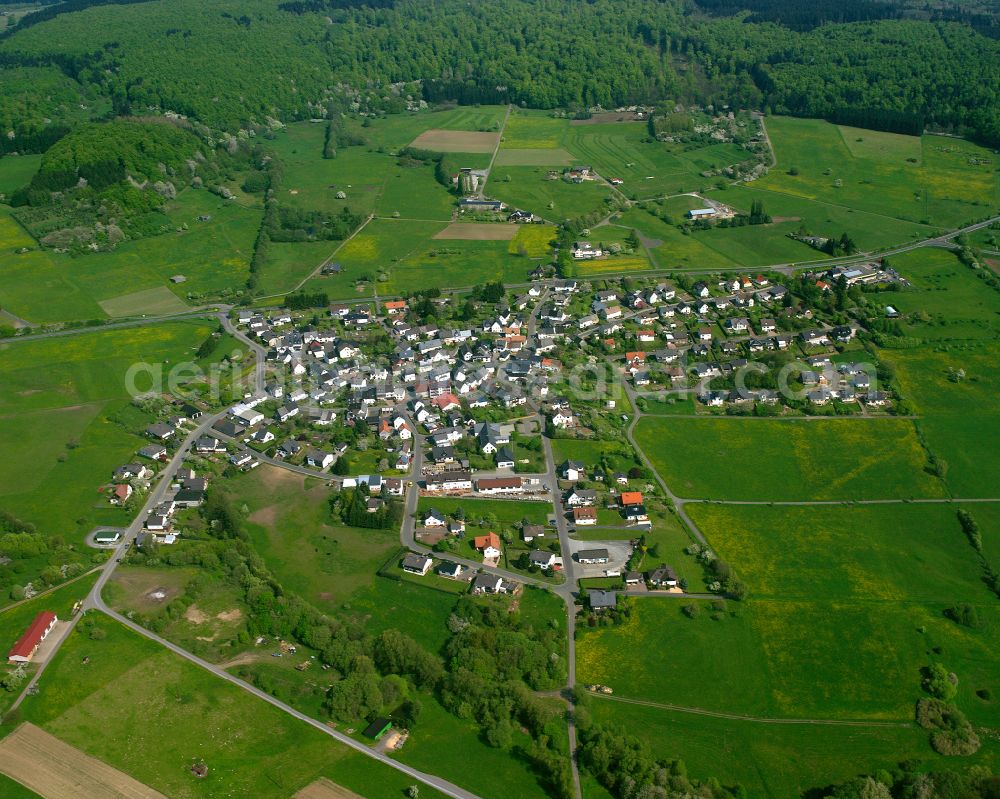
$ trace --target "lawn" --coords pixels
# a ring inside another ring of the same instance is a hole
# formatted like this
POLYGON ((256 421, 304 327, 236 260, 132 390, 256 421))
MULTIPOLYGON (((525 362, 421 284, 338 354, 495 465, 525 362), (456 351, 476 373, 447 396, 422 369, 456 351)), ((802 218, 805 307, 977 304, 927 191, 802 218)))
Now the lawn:
MULTIPOLYGON (((22 715, 68 743, 120 769, 157 790, 177 799, 252 795, 261 799, 285 799, 321 775, 370 799, 396 799, 413 780, 347 749, 322 733, 99 615, 94 623, 106 636, 97 641, 78 631, 66 642, 46 674, 39 695, 25 701, 22 715), (192 776, 188 767, 201 759, 209 766, 209 775, 201 781, 192 776)), ((441 796, 422 785, 421 795, 441 796)))
POLYGON ((688 512, 719 556, 736 567, 755 597, 803 600, 814 598, 828 600, 954 602, 992 604, 993 597, 981 580, 981 566, 959 523, 954 505, 811 506, 807 507, 737 506, 700 504, 690 506, 688 512))
POLYGON ((667 484, 680 496, 715 499, 754 500, 857 499, 928 497, 944 496, 944 486, 924 470, 927 462, 911 421, 898 419, 867 419, 849 418, 809 421, 724 418, 700 419, 647 417, 640 420, 636 429, 637 441, 667 484))
POLYGON ((1000 633, 1000 614, 993 605, 981 608, 982 628, 975 631, 958 625, 942 616, 945 605, 898 602, 751 599, 743 603, 730 603, 719 621, 714 619, 706 601, 695 601, 701 612, 695 619, 682 613, 683 599, 634 598, 631 618, 623 625, 582 631, 577 642, 577 681, 610 685, 617 695, 692 708, 760 717, 910 721, 914 703, 920 696, 920 668, 933 660, 943 661, 960 676, 958 704, 977 724, 997 724, 1000 713, 996 702, 982 702, 973 692, 984 687, 996 692, 998 667, 996 647, 1000 633))
MULTIPOLYGON (((809 790, 846 781, 862 773, 873 773, 879 769, 890 769, 901 760, 910 759, 929 762, 936 769, 949 769, 949 759, 936 756, 928 746, 926 732, 915 727, 866 728, 835 726, 765 724, 716 718, 647 707, 628 705, 596 697, 588 703, 595 721, 603 724, 618 725, 647 744, 656 756, 666 759, 678 758, 684 761, 690 776, 700 779, 716 778, 724 785, 741 784, 750 799, 768 799, 809 795, 809 790)), ((976 758, 976 762, 996 763, 996 746, 988 744, 976 758)), ((607 794, 585 789, 585 799, 606 799, 607 794)))
MULTIPOLYGON (((173 365, 187 360, 216 325, 199 319, 131 329, 92 332, 72 337, 0 344, 0 375, 6 390, 0 395, 0 447, 9 452, 23 452, 29 440, 32 456, 26 459, 6 459, 0 469, 0 507, 37 526, 42 533, 66 535, 68 542, 80 543, 77 537, 96 524, 121 524, 132 517, 128 511, 110 506, 96 490, 110 479, 112 469, 134 458, 134 452, 146 442, 139 434, 148 421, 130 403, 125 378, 129 367, 136 363, 163 365, 165 375, 173 365)), ((137 389, 146 390, 149 382, 140 380, 137 389)))
POLYGON ((235 506, 248 508, 247 528, 255 547, 285 589, 297 594, 307 601, 328 612, 339 607, 358 591, 371 585, 379 568, 398 546, 398 530, 363 529, 347 527, 331 515, 329 504, 331 493, 324 483, 279 468, 264 466, 225 482, 226 488, 235 506))
POLYGON ((432 508, 446 515, 452 515, 459 507, 463 510, 467 521, 471 522, 491 514, 495 516, 500 523, 506 525, 518 525, 526 517, 530 523, 544 524, 552 511, 552 505, 547 502, 508 500, 470 499, 427 497, 420 497, 418 505, 418 516, 432 508))
POLYGON ((779 165, 753 185, 790 195, 819 200, 911 221, 953 227, 987 215, 998 203, 1000 185, 993 157, 989 151, 962 140, 931 135, 921 136, 918 154, 911 137, 857 130, 843 130, 828 122, 782 117, 769 117, 767 125, 779 165), (986 161, 981 164, 970 163, 978 157, 986 161))
POLYGON ((947 465, 946 483, 956 497, 997 497, 1000 483, 1000 463, 995 455, 1000 447, 1000 428, 996 421, 1000 412, 1000 367, 1000 347, 992 343, 972 348, 884 350, 881 355, 895 368, 898 382, 904 395, 913 403, 922 418, 917 422, 930 450, 947 465), (951 377, 963 369, 966 377, 957 382, 951 377))
POLYGON ((457 598, 454 593, 439 590, 417 582, 400 581, 378 576, 368 586, 354 594, 342 607, 342 613, 353 617, 362 624, 368 634, 377 635, 388 629, 401 630, 432 652, 440 652, 451 634, 447 627, 447 622, 457 598))

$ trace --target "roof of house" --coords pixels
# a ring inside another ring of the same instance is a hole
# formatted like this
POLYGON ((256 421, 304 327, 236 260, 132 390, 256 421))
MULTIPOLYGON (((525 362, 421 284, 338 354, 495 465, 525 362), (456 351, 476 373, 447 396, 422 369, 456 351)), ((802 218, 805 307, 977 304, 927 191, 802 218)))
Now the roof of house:
POLYGON ((520 488, 522 485, 522 479, 519 477, 504 477, 500 478, 482 478, 477 481, 478 486, 480 490, 485 489, 520 488))
POLYGON ((430 561, 430 559, 423 555, 411 553, 404 557, 402 563, 403 569, 414 569, 423 571, 427 566, 430 561))
POLYGON ((14 645, 8 654, 8 658, 19 657, 27 658, 31 656, 38 644, 42 639, 46 631, 57 618, 52 611, 43 611, 37 615, 31 624, 14 645))
POLYGON ((614 608, 616 605, 616 592, 596 589, 591 589, 588 593, 589 603, 592 609, 603 608, 614 608))
POLYGON ((620 501, 622 505, 643 504, 643 497, 641 492, 633 491, 626 492, 621 492, 620 501))
POLYGON ((376 718, 363 732, 364 736, 369 738, 376 739, 380 737, 392 726, 391 720, 386 718, 376 718))
POLYGON ((581 550, 576 554, 579 560, 609 560, 609 551, 605 548, 601 548, 599 549, 591 549, 581 550))
POLYGON ((500 537, 494 532, 491 532, 485 535, 474 537, 474 548, 479 550, 485 549, 490 546, 499 549, 501 545, 500 537))
POLYGON ((574 519, 578 520, 583 519, 597 519, 597 512, 595 508, 591 507, 581 507, 579 508, 574 508, 573 513, 574 519))

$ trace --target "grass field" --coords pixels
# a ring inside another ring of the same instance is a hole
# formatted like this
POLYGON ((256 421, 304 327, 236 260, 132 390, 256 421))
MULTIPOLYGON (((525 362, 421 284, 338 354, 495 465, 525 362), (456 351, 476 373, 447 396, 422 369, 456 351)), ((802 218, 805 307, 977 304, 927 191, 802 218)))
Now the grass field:
POLYGON ((910 421, 896 419, 797 421, 722 418, 704 419, 672 419, 668 417, 642 418, 636 428, 637 440, 661 476, 678 495, 695 498, 761 500, 909 498, 914 496, 937 497, 945 495, 942 484, 925 472, 926 458, 910 421))
MULTIPOLYGON (((628 705, 596 697, 588 704, 597 722, 621 726, 647 744, 657 757, 682 759, 692 777, 701 778, 715 777, 724 785, 741 784, 750 799, 769 799, 807 795, 807 791, 849 780, 857 775, 890 768, 902 760, 911 759, 929 763, 936 769, 948 769, 949 761, 934 754, 927 744, 926 732, 914 727, 868 728, 833 726, 765 724, 708 717, 656 708, 628 705)), ((975 762, 996 763, 996 745, 988 744, 976 758, 975 762)), ((606 799, 607 794, 588 790, 585 783, 584 799, 606 799)))
POLYGON ((911 282, 912 287, 902 292, 886 292, 879 296, 887 304, 891 304, 908 317, 903 321, 906 334, 932 342, 989 338, 995 339, 1000 332, 1000 293, 986 287, 973 271, 963 265, 954 253, 934 248, 922 248, 891 258, 892 265, 911 282))
POLYGON ((0 794, 7 799, 40 799, 39 795, 23 785, 0 773, 0 794))
POLYGON ((333 260, 341 263, 344 271, 340 279, 353 281, 365 276, 375 279, 382 277, 378 285, 379 293, 396 294, 432 287, 460 287, 501 279, 507 282, 524 282, 534 265, 531 261, 508 254, 508 241, 460 240, 439 240, 434 238, 448 226, 445 222, 433 223, 408 220, 376 219, 337 253, 333 260))
POLYGON ((556 236, 556 230, 552 226, 546 225, 520 225, 515 236, 508 247, 508 252, 512 254, 523 254, 531 258, 546 258, 551 252, 553 242, 556 236))
POLYGON ((547 179, 548 168, 542 167, 519 166, 508 166, 494 168, 489 184, 489 193, 513 207, 530 211, 550 221, 559 221, 589 213, 602 207, 603 201, 611 195, 610 189, 605 185, 596 181, 587 181, 581 184, 568 183, 560 178, 547 179))
POLYGON ((31 786, 48 799, 114 799, 124 796, 136 799, 167 799, 164 795, 142 784, 123 773, 63 742, 34 725, 22 724, 0 741, 0 770, 31 786))
MULTIPOLYGON (((419 725, 402 750, 395 755, 396 759, 422 770, 431 772, 462 785, 484 799, 531 799, 544 794, 527 761, 506 750, 489 747, 482 738, 475 723, 462 720, 450 714, 435 699, 420 697, 423 704, 419 725)), ((528 748, 531 744, 530 737, 518 730, 513 746, 528 748)))
POLYGON ((952 227, 986 215, 997 205, 1000 188, 995 158, 989 151, 962 140, 930 135, 919 138, 919 154, 913 137, 840 128, 824 121, 770 116, 767 125, 779 165, 754 185, 795 196, 825 201, 901 219, 952 227), (973 159, 984 159, 984 164, 969 163, 973 159), (798 175, 788 174, 794 167, 798 175))
POLYGON ((8 195, 29 183, 37 171, 41 161, 41 155, 19 155, 0 158, 0 194, 8 195))
POLYGON ((541 502, 510 500, 468 499, 440 497, 420 497, 418 504, 418 517, 433 508, 446 515, 451 515, 460 507, 464 512, 467 523, 492 513, 501 524, 509 526, 520 523, 526 517, 530 523, 543 524, 552 512, 552 507, 549 503, 541 502))
POLYGON ((721 557, 736 566, 756 597, 804 600, 813 597, 827 600, 953 602, 992 605, 992 596, 981 580, 981 567, 959 524, 953 505, 814 506, 808 507, 728 506, 692 505, 687 511, 721 557))
POLYGON ((372 584, 378 569, 398 546, 398 530, 357 529, 344 526, 331 515, 329 504, 331 492, 323 483, 280 469, 265 465, 226 482, 226 487, 235 505, 248 507, 247 526, 255 546, 283 586, 319 608, 330 611, 340 607, 352 594, 372 584))
POLYGON ((651 241, 651 253, 656 262, 656 266, 661 269, 672 268, 731 268, 739 265, 736 261, 719 251, 707 245, 700 235, 685 235, 673 225, 668 225, 660 219, 637 208, 633 208, 618 216, 618 224, 637 229, 651 241))
MULTIPOLYGON (((76 256, 41 250, 0 205, 0 272, 5 277, 0 292, 0 305, 35 324, 65 320, 102 319, 108 316, 100 302, 166 286, 181 299, 212 296, 244 287, 261 211, 225 201, 205 191, 188 189, 166 205, 166 215, 177 231, 124 243, 112 251, 76 256), (176 274, 183 274, 187 281, 173 285, 168 279, 176 274), (14 248, 29 247, 28 253, 14 254, 14 248), (202 214, 212 217, 208 222, 197 221, 202 214)), ((150 294, 151 304, 146 306, 132 298, 125 304, 128 313, 156 313, 163 303, 163 293, 150 294)))
POLYGON ((943 661, 960 676, 959 704, 976 724, 997 724, 999 704, 978 700, 973 691, 986 687, 995 692, 999 664, 994 650, 1000 630, 1000 615, 993 604, 981 608, 983 627, 977 630, 961 627, 943 616, 944 605, 898 602, 751 599, 746 603, 731 604, 721 620, 712 619, 707 602, 695 602, 702 610, 697 618, 689 618, 680 611, 685 602, 653 598, 635 599, 631 619, 623 625, 586 631, 577 642, 577 681, 610 685, 616 695, 693 708, 759 717, 909 721, 920 691, 920 668, 933 660, 943 661))
MULTIPOLYGON (((369 799, 396 799, 413 780, 332 741, 329 737, 100 616, 94 622, 107 636, 99 641, 80 632, 73 633, 49 668, 39 696, 29 697, 22 709, 23 716, 55 736, 173 798, 244 796, 285 799, 321 775, 369 799), (201 759, 209 766, 209 775, 200 781, 189 772, 189 766, 201 759)), ((441 796, 430 788, 422 787, 420 795, 441 796)))
POLYGON ((918 423, 932 452, 947 463, 946 481, 954 496, 996 498, 1000 482, 1000 465, 994 455, 1000 445, 1000 433, 996 421, 999 410, 1000 370, 997 366, 1000 346, 992 343, 978 348, 933 351, 929 348, 883 351, 883 356, 895 367, 901 390, 915 405, 922 417, 918 423), (960 369, 964 370, 967 378, 954 383, 948 375, 960 369))
POLYGON ((0 506, 22 519, 35 523, 43 534, 62 534, 72 541, 95 524, 117 524, 129 517, 126 511, 109 506, 96 491, 109 479, 113 469, 131 459, 144 440, 133 432, 132 423, 142 430, 142 419, 132 413, 124 379, 132 363, 173 364, 189 358, 215 326, 201 319, 130 329, 90 333, 73 337, 0 345, 0 375, 6 390, 0 395, 0 448, 8 452, 23 452, 26 440, 31 442, 30 459, 6 459, 0 467, 0 506), (128 420, 135 419, 125 426, 114 421, 120 417, 128 420))

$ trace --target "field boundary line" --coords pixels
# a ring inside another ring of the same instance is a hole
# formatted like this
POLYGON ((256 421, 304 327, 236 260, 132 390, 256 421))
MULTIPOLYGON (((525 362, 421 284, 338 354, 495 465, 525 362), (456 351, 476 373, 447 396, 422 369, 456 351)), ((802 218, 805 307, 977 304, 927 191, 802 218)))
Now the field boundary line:
POLYGON ((64 587, 68 586, 104 568, 106 564, 102 563, 79 575, 55 586, 53 586, 28 598, 17 601, 0 609, 0 615, 5 613, 26 603, 45 596, 64 587))
POLYGON ((901 727, 906 728, 914 726, 912 722, 904 721, 875 721, 839 719, 779 718, 760 717, 716 711, 693 707, 689 707, 597 693, 587 693, 589 695, 605 700, 650 707, 679 712, 725 719, 767 724, 806 725, 890 728, 901 727))

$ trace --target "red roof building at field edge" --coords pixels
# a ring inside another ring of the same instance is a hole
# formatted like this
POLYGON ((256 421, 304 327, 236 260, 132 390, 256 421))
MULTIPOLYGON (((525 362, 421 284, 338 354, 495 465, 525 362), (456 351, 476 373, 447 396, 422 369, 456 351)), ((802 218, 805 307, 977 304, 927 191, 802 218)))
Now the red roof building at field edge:
POLYGON ((8 655, 8 662, 14 663, 30 661, 42 640, 48 635, 58 620, 54 612, 44 611, 37 615, 33 622, 11 649, 8 655))

